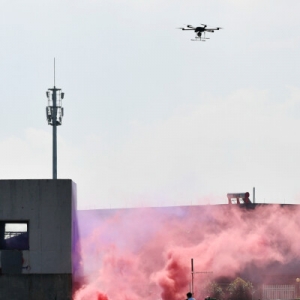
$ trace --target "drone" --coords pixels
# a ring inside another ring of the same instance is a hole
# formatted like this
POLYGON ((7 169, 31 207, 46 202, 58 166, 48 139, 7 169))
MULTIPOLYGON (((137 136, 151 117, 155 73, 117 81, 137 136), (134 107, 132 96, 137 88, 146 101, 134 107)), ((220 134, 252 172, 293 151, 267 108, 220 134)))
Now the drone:
POLYGON ((182 27, 181 27, 177 29, 186 30, 192 30, 196 33, 196 37, 193 39, 190 40, 195 41, 201 41, 205 42, 207 39, 211 39, 210 38, 206 38, 205 33, 208 32, 212 32, 212 34, 215 30, 219 30, 223 28, 219 27, 213 28, 207 28, 207 25, 203 24, 200 24, 204 26, 194 27, 191 25, 186 25, 186 28, 182 27))

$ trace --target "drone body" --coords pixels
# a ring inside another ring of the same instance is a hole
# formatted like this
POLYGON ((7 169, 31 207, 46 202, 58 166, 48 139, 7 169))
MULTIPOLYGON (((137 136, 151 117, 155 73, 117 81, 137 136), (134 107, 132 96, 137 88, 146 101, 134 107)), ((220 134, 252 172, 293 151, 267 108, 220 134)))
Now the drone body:
POLYGON ((182 27, 177 29, 186 30, 193 30, 196 34, 196 35, 195 39, 192 39, 192 41, 205 41, 210 38, 206 38, 205 36, 205 32, 212 32, 212 34, 215 30, 219 30, 223 28, 219 27, 211 28, 207 28, 207 25, 203 24, 200 24, 204 26, 194 27, 191 25, 186 25, 186 28, 182 27), (203 33, 203 37, 202 35, 203 33))

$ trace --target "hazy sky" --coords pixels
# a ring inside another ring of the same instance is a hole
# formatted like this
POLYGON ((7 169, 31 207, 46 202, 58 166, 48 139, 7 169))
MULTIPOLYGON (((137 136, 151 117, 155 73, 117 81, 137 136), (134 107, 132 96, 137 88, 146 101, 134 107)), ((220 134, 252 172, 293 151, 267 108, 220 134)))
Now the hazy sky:
POLYGON ((79 209, 94 208, 199 204, 204 203, 226 203, 227 192, 251 192, 256 186, 256 201, 261 202, 300 203, 300 138, 298 132, 300 128, 300 60, 299 56, 300 36, 300 0, 169 0, 159 1, 117 0, 1 0, 0 21, 1 45, 0 49, 1 109, 0 147, 1 161, 0 175, 2 179, 52 178, 52 127, 47 125, 45 113, 47 102, 45 91, 53 86, 53 58, 56 58, 56 85, 65 92, 63 126, 58 128, 58 178, 72 178, 77 184, 79 209), (195 33, 175 29, 186 24, 197 25, 201 23, 225 28, 206 36, 212 38, 205 43, 191 41, 195 33))

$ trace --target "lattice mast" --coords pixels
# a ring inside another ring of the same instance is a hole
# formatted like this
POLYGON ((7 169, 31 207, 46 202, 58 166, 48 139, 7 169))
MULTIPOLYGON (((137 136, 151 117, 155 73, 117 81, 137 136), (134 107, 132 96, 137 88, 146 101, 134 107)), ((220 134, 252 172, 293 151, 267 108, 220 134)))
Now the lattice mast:
POLYGON ((52 158, 53 166, 53 179, 57 179, 57 126, 63 125, 62 124, 62 119, 64 114, 64 110, 62 106, 62 99, 64 99, 64 93, 58 88, 56 88, 55 83, 55 58, 54 60, 54 87, 49 89, 46 91, 46 95, 48 99, 48 105, 46 108, 46 115, 48 123, 48 124, 52 126, 53 130, 53 160, 52 158))

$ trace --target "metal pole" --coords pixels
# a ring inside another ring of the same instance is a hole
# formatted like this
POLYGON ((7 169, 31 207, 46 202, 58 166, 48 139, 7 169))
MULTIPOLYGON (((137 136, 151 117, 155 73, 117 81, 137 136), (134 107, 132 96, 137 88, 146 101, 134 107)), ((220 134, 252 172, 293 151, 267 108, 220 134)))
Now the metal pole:
POLYGON ((191 293, 194 294, 194 272, 193 257, 191 260, 191 274, 192 278, 191 287, 191 293))
POLYGON ((57 179, 57 126, 56 122, 57 118, 57 114, 56 97, 56 89, 54 85, 52 96, 53 102, 53 114, 52 118, 53 126, 53 179, 57 179))

